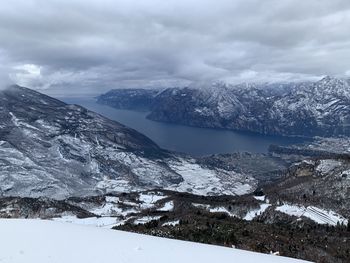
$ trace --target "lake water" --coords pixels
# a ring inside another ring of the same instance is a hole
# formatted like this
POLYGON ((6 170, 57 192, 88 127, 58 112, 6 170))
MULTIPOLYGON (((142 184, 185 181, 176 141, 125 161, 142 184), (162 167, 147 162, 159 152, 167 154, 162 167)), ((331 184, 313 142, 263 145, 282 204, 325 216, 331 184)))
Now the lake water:
POLYGON ((266 153, 270 144, 283 145, 287 145, 304 142, 304 139, 275 136, 267 136, 244 132, 239 132, 216 129, 200 128, 190 127, 181 125, 157 122, 146 119, 147 112, 143 112, 128 110, 119 110, 108 106, 97 104, 95 100, 91 98, 59 98, 66 103, 80 105, 90 110, 98 113, 108 118, 119 122, 138 131, 143 134, 149 137, 161 147, 165 149, 192 154, 198 156, 220 153, 231 153, 241 151, 245 151, 259 153, 266 153))

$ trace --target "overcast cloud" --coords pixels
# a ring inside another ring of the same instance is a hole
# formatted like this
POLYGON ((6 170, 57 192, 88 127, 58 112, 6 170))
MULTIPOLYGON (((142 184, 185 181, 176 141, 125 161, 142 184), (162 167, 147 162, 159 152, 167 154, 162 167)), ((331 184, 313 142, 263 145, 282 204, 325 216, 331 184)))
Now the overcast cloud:
POLYGON ((127 87, 151 87, 185 85, 195 82, 207 82, 219 80, 235 83, 246 81, 285 81, 305 79, 317 79, 324 75, 345 76, 350 75, 350 0, 309 0, 305 1, 293 0, 215 0, 138 0, 49 0, 3 0, 0 7, 0 77, 3 83, 13 82, 36 89, 43 89, 52 94, 99 93, 112 88, 127 87))

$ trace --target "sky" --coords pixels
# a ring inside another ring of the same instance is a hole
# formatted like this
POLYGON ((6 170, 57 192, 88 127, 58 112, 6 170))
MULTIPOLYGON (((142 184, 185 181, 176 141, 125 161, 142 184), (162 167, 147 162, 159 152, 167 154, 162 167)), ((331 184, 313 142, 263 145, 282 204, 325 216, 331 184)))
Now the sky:
POLYGON ((72 0, 2 0, 0 7, 0 87, 14 83, 56 95, 91 94, 98 94, 113 88, 139 88, 181 86, 197 83, 210 83, 216 81, 223 81, 228 83, 315 80, 325 75, 344 77, 350 76, 350 0, 344 0, 233 0, 72 0))

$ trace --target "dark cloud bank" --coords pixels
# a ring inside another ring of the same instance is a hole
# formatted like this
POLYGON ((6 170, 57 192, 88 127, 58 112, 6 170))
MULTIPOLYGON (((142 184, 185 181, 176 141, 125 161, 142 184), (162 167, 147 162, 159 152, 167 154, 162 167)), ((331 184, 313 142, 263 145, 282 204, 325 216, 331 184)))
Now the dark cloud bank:
POLYGON ((51 94, 84 94, 99 93, 111 88, 126 87, 152 87, 182 85, 198 82, 207 82, 219 80, 235 83, 246 81, 288 81, 320 78, 324 75, 345 76, 350 75, 350 0, 310 0, 306 1, 290 0, 238 0, 234 1, 218 0, 168 0, 137 1, 127 0, 82 0, 78 1, 66 0, 20 0, 16 1, 4 0, 0 6, 0 78, 2 83, 12 82, 38 89, 44 89, 51 94))

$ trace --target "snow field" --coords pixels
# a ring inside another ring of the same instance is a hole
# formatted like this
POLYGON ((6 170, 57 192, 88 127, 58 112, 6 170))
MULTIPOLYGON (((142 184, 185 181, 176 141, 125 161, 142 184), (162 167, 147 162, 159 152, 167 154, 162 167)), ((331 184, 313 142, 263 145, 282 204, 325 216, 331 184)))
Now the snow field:
POLYGON ((319 224, 327 224, 335 226, 337 223, 346 225, 348 224, 348 220, 333 211, 328 211, 312 206, 307 206, 307 207, 288 204, 283 204, 283 205, 276 208, 276 211, 279 211, 286 214, 294 216, 299 217, 299 218, 303 216, 308 218, 319 224))
POLYGON ((252 252, 236 249, 161 238, 120 231, 80 226, 58 222, 40 220, 12 219, 1 219, 0 224, 0 231, 1 235, 0 244, 1 249, 0 262, 11 263, 52 263, 56 262, 73 263, 83 262, 88 263, 105 263, 109 262, 122 263, 157 263, 165 262, 169 263, 192 262, 210 263, 214 262, 277 263, 307 262, 300 260, 252 252))

